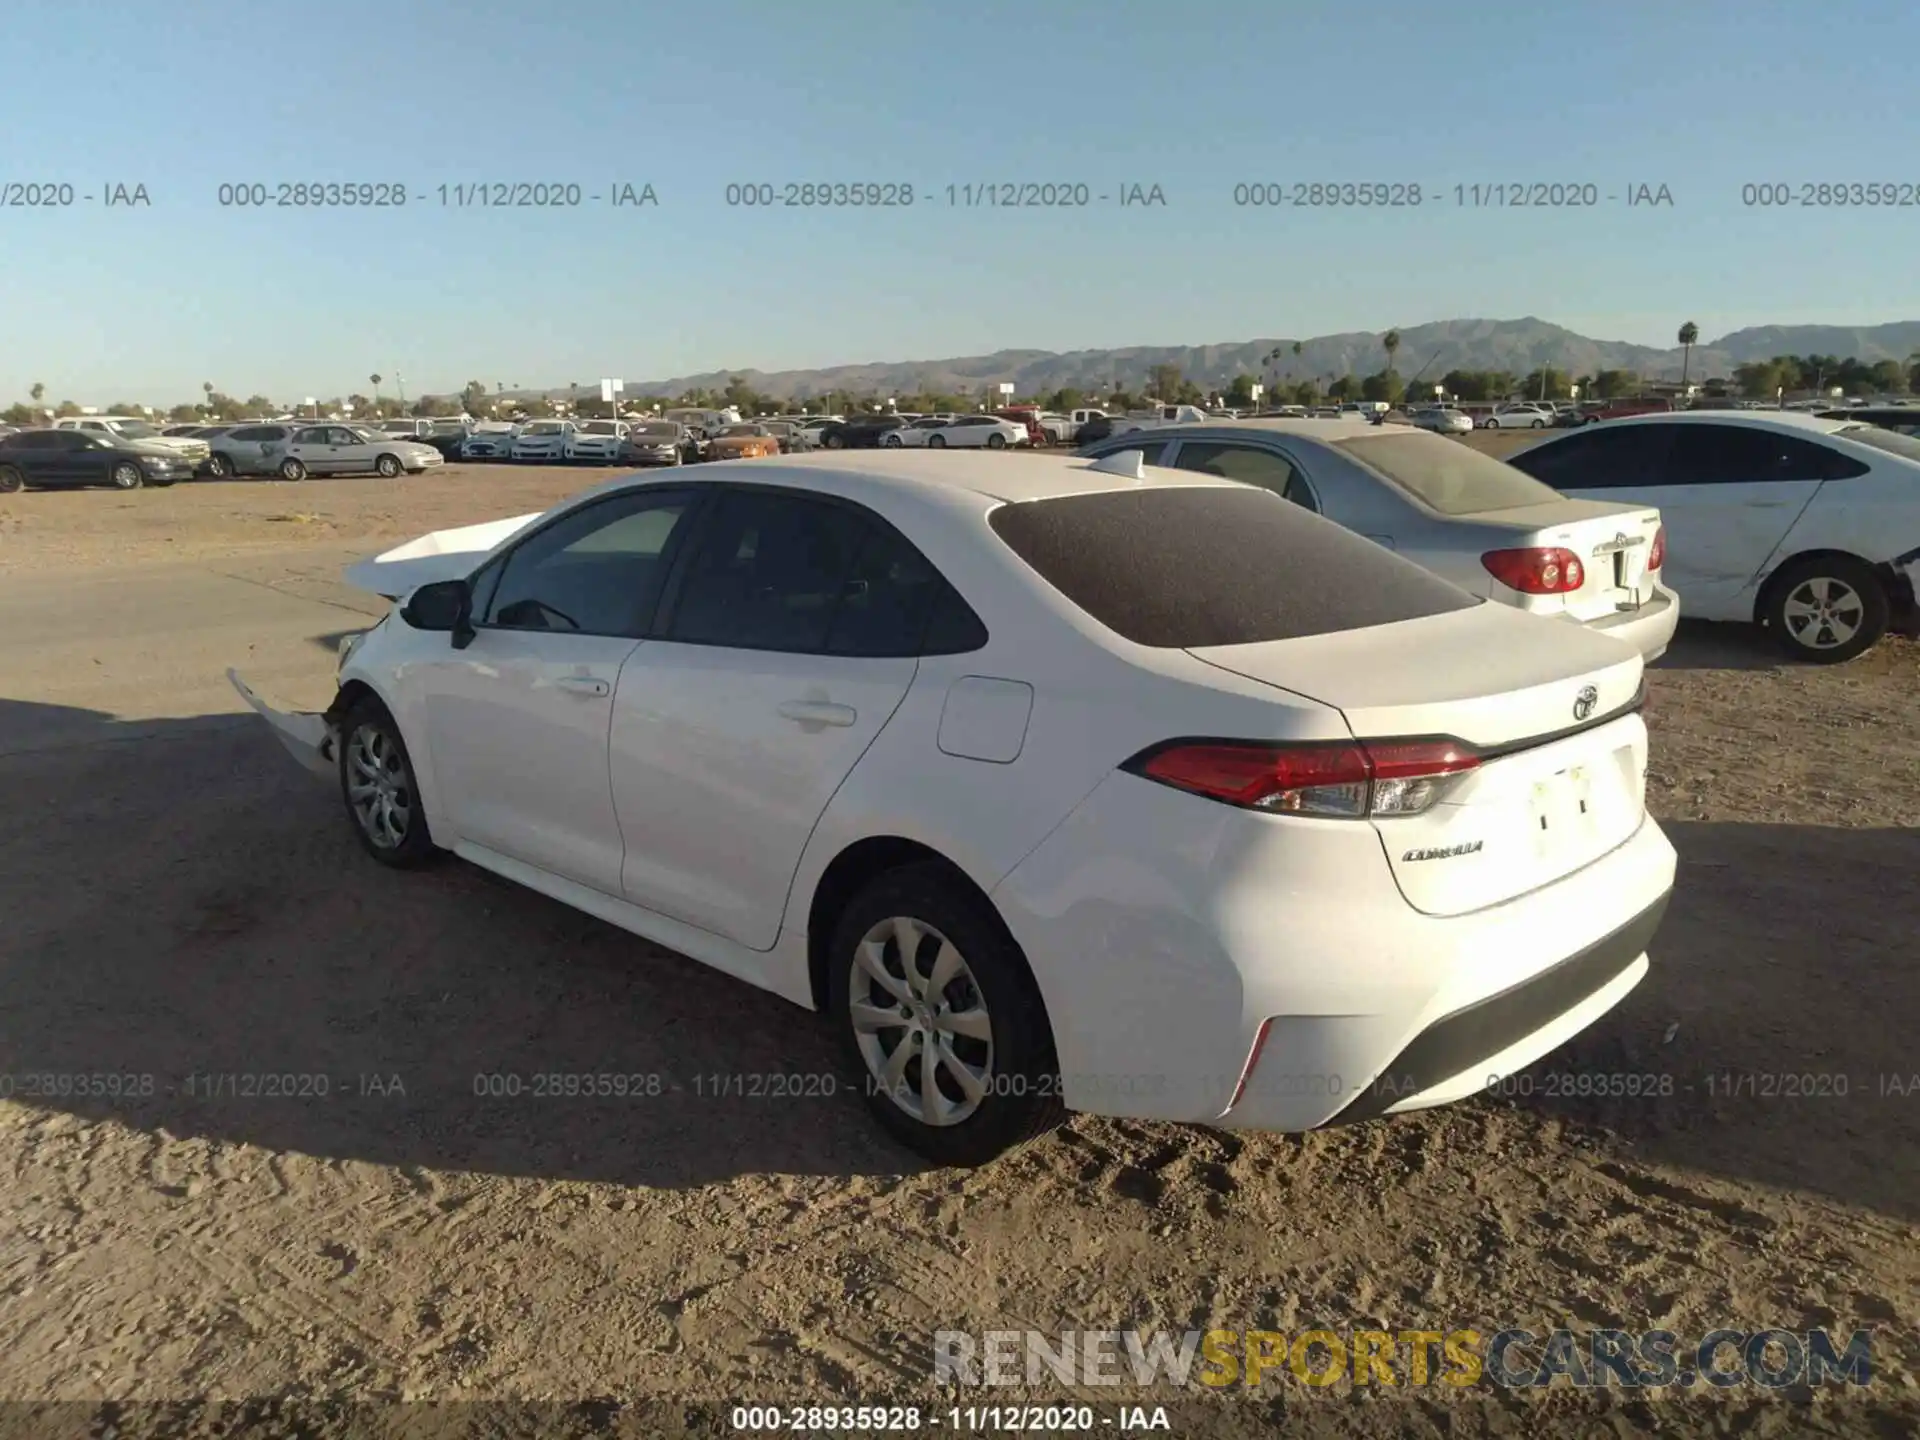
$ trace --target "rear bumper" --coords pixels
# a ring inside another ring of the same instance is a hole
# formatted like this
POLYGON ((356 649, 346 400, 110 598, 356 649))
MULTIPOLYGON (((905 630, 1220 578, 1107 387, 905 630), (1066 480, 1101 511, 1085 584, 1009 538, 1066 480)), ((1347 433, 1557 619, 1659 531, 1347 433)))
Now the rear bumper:
POLYGON ((1675 882, 1676 852, 1651 815, 1623 843, 1583 868, 1509 901, 1450 918, 1415 911, 1400 893, 1374 828, 1341 821, 1257 817, 1121 774, 1100 785, 1069 819, 992 891, 992 899, 1028 958, 1051 1019, 1066 1105, 1084 1112, 1286 1132, 1459 1100, 1550 1052, 1614 1007, 1648 971, 1644 954, 1675 882))
POLYGON ((1542 1055, 1613 1007, 1647 972, 1647 950, 1666 913, 1672 894, 1668 892, 1616 931, 1530 979, 1451 1014, 1429 1026, 1386 1065, 1384 1072, 1328 1123, 1348 1124, 1458 1099, 1488 1087, 1542 1055))
POLYGON ((1675 593, 1656 583, 1654 598, 1636 610, 1620 611, 1612 615, 1582 622, 1588 629, 1618 639, 1639 651, 1646 662, 1657 660, 1666 652, 1676 632, 1680 613, 1679 599, 1675 593))

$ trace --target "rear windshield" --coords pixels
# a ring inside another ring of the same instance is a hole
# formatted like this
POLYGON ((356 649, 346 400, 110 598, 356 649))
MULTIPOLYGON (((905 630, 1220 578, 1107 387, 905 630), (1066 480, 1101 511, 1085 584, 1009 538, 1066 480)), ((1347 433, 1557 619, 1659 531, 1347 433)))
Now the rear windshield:
POLYGON ((1375 471, 1431 509, 1445 515, 1460 515, 1553 503, 1563 498, 1559 493, 1508 464, 1446 438, 1404 433, 1368 436, 1337 442, 1335 448, 1375 471))
POLYGON ((1920 461, 1920 437, 1874 425, 1849 425, 1832 433, 1835 437, 1911 460, 1920 461))
POLYGON ((1465 609, 1483 602, 1429 571, 1264 489, 1232 485, 1123 490, 1003 505, 990 513, 990 525, 1003 542, 1073 604, 1127 641, 1158 648, 1185 648, 1274 641, 1358 629, 1465 609))

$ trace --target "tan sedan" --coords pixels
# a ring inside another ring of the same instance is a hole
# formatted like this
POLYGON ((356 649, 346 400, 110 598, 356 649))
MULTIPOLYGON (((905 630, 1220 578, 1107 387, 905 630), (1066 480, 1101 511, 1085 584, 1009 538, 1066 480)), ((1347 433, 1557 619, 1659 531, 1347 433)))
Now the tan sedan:
POLYGON ((778 437, 764 425, 747 423, 728 426, 712 437, 708 458, 715 461, 779 455, 780 449, 778 437))

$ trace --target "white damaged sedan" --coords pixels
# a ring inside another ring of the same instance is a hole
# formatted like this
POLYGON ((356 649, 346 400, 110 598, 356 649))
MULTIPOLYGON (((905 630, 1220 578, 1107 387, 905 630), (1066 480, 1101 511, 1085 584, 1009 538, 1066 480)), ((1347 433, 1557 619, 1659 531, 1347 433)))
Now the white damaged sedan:
POLYGON ((350 582, 405 602, 342 649, 338 695, 324 715, 283 715, 233 679, 294 753, 337 781, 347 822, 375 861, 406 868, 452 854, 828 1016, 857 1088, 893 1135, 939 1163, 981 1164, 1075 1110, 1237 1128, 1305 1130, 1458 1100, 1531 1063, 1601 1017, 1640 981, 1675 878, 1675 851, 1646 809, 1642 658, 1621 642, 1489 602, 1275 494, 1208 475, 1141 467, 1137 453, 1094 462, 877 452, 749 460, 717 474, 623 476, 540 513, 432 535, 348 570, 350 582))

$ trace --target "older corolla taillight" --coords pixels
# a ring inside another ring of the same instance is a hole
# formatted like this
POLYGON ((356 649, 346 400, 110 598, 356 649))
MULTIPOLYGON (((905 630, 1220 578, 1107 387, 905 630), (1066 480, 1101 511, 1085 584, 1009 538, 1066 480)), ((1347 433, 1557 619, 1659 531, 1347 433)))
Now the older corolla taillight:
POLYGON ((1565 594, 1580 590, 1586 581, 1581 559, 1563 547, 1529 547, 1489 551, 1481 557, 1483 566, 1493 577, 1510 588, 1525 594, 1538 595, 1565 594))
POLYGON ((1149 780, 1235 806, 1267 813, 1339 818, 1395 817, 1422 813, 1439 800, 1458 776, 1479 767, 1482 758, 1470 746, 1449 738, 1410 738, 1292 744, 1205 740, 1171 741, 1140 753, 1120 768, 1149 780))

